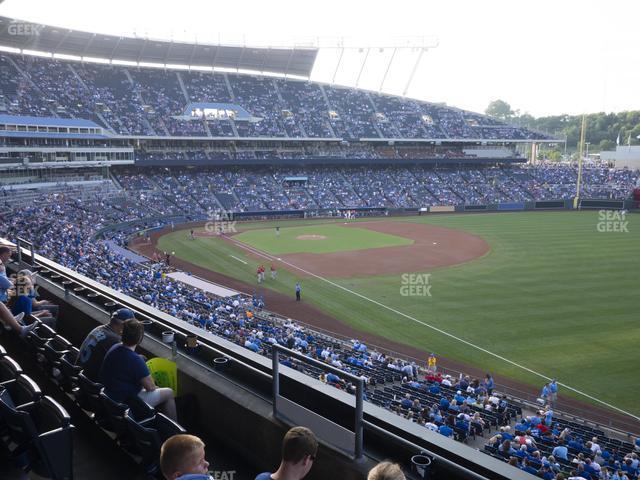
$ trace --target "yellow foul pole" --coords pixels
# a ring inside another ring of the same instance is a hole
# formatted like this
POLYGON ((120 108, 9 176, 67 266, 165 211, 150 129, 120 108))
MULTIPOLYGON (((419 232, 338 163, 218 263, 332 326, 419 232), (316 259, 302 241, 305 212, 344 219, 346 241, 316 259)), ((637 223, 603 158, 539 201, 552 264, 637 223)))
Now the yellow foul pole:
POLYGON ((579 206, 582 178, 583 151, 585 142, 585 138, 586 126, 587 122, 586 115, 583 114, 582 121, 580 140, 579 145, 578 170, 578 174, 576 188, 576 195, 574 201, 574 209, 577 209, 579 206))

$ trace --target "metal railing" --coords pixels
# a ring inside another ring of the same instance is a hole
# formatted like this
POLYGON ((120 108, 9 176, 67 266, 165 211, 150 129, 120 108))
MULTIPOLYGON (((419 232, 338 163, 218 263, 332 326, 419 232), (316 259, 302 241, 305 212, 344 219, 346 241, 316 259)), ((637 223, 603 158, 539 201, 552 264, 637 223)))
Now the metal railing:
POLYGON ((280 394, 279 367, 279 354, 282 353, 323 370, 335 373, 337 375, 348 379, 355 384, 356 388, 355 399, 355 412, 354 425, 355 441, 354 450, 356 459, 360 459, 363 455, 363 412, 364 390, 364 378, 353 375, 337 368, 306 356, 290 349, 274 344, 272 347, 272 365, 273 387, 272 391, 273 415, 277 418, 278 412, 277 400, 280 394))
MULTIPOLYGON (((198 338, 199 347, 211 351, 216 358, 226 358, 232 360, 241 369, 249 371, 260 380, 261 384, 268 387, 261 389, 267 396, 269 381, 272 382, 272 397, 274 416, 277 416, 277 399, 280 394, 280 355, 290 357, 322 370, 334 373, 344 379, 348 379, 356 386, 354 416, 354 431, 349 433, 354 445, 354 458, 359 459, 364 456, 364 430, 391 440, 396 440, 412 451, 426 454, 440 465, 464 474, 466 479, 485 480, 489 478, 466 467, 477 463, 479 468, 491 470, 498 467, 471 460, 468 466, 460 465, 453 459, 448 459, 395 434, 389 430, 364 420, 364 379, 276 344, 273 346, 271 372, 267 362, 264 369, 240 355, 236 355, 221 345, 210 342, 205 336, 201 336, 198 328, 178 322, 156 310, 124 295, 116 297, 109 288, 55 263, 37 256, 36 262, 48 270, 61 276, 53 283, 60 284, 64 278, 71 279, 76 283, 100 294, 105 299, 136 310, 136 315, 143 320, 150 319, 154 325, 153 332, 171 330, 178 334, 195 334, 198 338)), ((243 382, 235 379, 233 374, 225 375, 225 379, 246 391, 256 395, 255 390, 243 382)), ((191 355, 180 352, 178 355, 196 363, 211 373, 215 373, 215 367, 212 371, 210 362, 203 363, 191 355)), ((317 413, 322 422, 332 423, 343 430, 347 429, 334 423, 328 416, 317 413)), ((144 334, 160 345, 162 343, 156 336, 144 334)), ((328 397, 337 398, 329 392, 321 392, 328 397)), ((342 397, 336 401, 349 405, 342 397)), ((295 378, 293 379, 300 384, 310 385, 295 378)), ((502 476, 498 478, 520 478, 502 476)), ((168 351, 170 347, 165 345, 168 351)))
MULTIPOLYGON (((590 410, 588 406, 582 407, 559 400, 555 410, 557 414, 567 419, 584 423, 589 423, 596 428, 607 429, 621 436, 631 438, 637 435, 637 431, 632 431, 633 426, 621 419, 613 418, 605 412, 590 410)), ((509 396, 512 401, 521 403, 523 407, 536 408, 537 395, 506 385, 496 384, 496 389, 509 396)), ((35 243, 18 236, 16 242, 18 263, 27 263, 32 267, 36 267, 35 243)), ((350 344, 349 340, 343 335, 311 325, 305 323, 298 320, 293 320, 297 323, 303 325, 309 329, 323 335, 332 337, 346 345, 350 344)), ((423 363, 420 359, 372 344, 368 345, 377 351, 391 357, 414 361, 418 364, 423 363)), ((350 374, 338 369, 319 362, 320 369, 330 369, 342 377, 349 378, 350 374)), ((284 322, 288 319, 269 311, 267 315, 259 314, 260 317, 268 316, 272 321, 284 322)), ((451 374, 454 378, 460 376, 461 372, 438 365, 438 370, 443 373, 451 374)), ((310 363, 311 359, 304 357, 302 359, 310 363)))
POLYGON ((366 428, 371 430, 396 442, 400 443, 408 449, 420 452, 421 454, 425 454, 433 460, 435 460, 439 463, 445 464, 454 470, 465 474, 469 479, 478 480, 487 480, 487 477, 484 476, 470 470, 465 467, 420 446, 415 444, 408 440, 395 434, 368 421, 363 421, 366 428))
POLYGON ((18 260, 18 263, 21 264, 23 263, 22 252, 24 246, 29 247, 30 254, 29 259, 29 265, 33 267, 35 264, 35 247, 33 243, 23 238, 19 237, 16 240, 16 244, 18 260))
MULTIPOLYGON (((630 438, 637 436, 639 432, 631 431, 630 424, 621 419, 614 419, 605 411, 595 411, 587 405, 582 407, 564 400, 558 400, 554 412, 564 418, 578 422, 589 423, 598 428, 611 430, 615 434, 630 438)), ((534 393, 500 383, 495 383, 495 390, 507 395, 511 401, 518 404, 524 408, 537 409, 542 408, 537 403, 538 396, 534 393)), ((306 323, 297 319, 292 319, 295 323, 313 332, 336 341, 347 347, 351 346, 350 338, 339 333, 306 323)), ((393 359, 399 359, 407 361, 412 361, 419 365, 423 364, 425 360, 421 359, 383 347, 370 342, 366 342, 369 349, 382 354, 393 359)), ((273 312, 263 311, 256 316, 281 324, 292 320, 273 312)), ((440 364, 437 371, 444 375, 451 375, 455 380, 468 373, 446 367, 440 364)), ((428 347, 423 347, 428 351, 428 347)))

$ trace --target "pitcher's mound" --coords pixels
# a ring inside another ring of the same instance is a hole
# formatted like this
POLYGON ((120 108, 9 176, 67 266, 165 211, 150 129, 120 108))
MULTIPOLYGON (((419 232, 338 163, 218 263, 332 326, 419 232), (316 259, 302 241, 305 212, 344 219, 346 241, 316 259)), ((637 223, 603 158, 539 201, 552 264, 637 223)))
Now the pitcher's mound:
MULTIPOLYGON (((375 248, 327 253, 293 253, 282 255, 284 260, 315 274, 331 278, 365 277, 379 275, 396 275, 405 273, 429 271, 436 268, 459 264, 473 260, 488 253, 490 248, 484 239, 465 231, 426 224, 398 221, 374 221, 351 223, 343 228, 362 228, 411 239, 415 242, 410 245, 375 248)), ((315 238, 319 235, 306 235, 297 238, 315 238)))
POLYGON ((295 238, 298 240, 323 240, 327 238, 326 236, 322 235, 308 234, 304 234, 306 235, 300 235, 295 238))

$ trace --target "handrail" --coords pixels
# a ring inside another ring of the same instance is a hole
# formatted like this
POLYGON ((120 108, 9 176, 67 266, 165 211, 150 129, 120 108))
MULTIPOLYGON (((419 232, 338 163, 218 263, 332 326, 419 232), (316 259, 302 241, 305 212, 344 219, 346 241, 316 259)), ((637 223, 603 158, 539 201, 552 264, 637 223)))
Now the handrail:
MULTIPOLYGON (((172 330, 185 337, 189 334, 197 334, 199 346, 204 346, 218 354, 242 362, 244 366, 266 378, 265 373, 269 375, 269 367, 258 362, 249 363, 247 359, 239 360, 234 351, 218 344, 213 345, 207 334, 213 336, 215 334, 191 325, 184 321, 175 319, 169 315, 126 295, 120 296, 115 295, 116 292, 108 287, 54 262, 38 256, 37 263, 67 279, 98 293, 107 300, 115 302, 125 307, 133 309, 140 320, 149 319, 166 330, 172 330)), ((239 349, 243 348, 232 344, 239 349)), ((226 340, 216 336, 221 340, 226 340)))
POLYGON ((321 369, 332 372, 355 383, 356 387, 355 423, 354 427, 355 431, 355 458, 360 459, 363 455, 363 410, 364 378, 343 371, 337 368, 306 356, 297 352, 281 346, 277 344, 272 344, 272 365, 273 385, 272 396, 274 417, 277 417, 277 398, 279 395, 279 354, 280 352, 321 369))
POLYGON ((382 435, 389 437, 395 441, 401 443, 406 447, 417 450, 422 454, 423 453, 434 459, 447 465, 469 476, 469 479, 478 480, 488 480, 487 477, 481 475, 453 462, 450 460, 420 446, 419 446, 408 440, 365 420, 363 423, 369 429, 373 430, 382 435))
MULTIPOLYGON (((569 409, 580 413, 572 413, 568 411, 555 410, 560 414, 566 418, 572 418, 577 421, 590 422, 598 428, 604 428, 622 435, 626 435, 629 439, 638 435, 621 427, 620 423, 609 418, 607 423, 603 422, 600 418, 591 411, 585 410, 571 406, 569 409)), ((69 277, 70 273, 69 271, 62 272, 59 268, 53 268, 51 264, 59 265, 43 257, 36 259, 35 249, 33 243, 23 238, 18 237, 16 242, 19 262, 23 260, 23 253, 30 254, 29 265, 34 266, 39 263, 46 267, 57 271, 64 276, 69 277), (22 246, 23 244, 31 247, 29 251, 22 246)), ((495 386, 501 391, 508 394, 513 400, 524 404, 527 402, 535 403, 534 395, 503 385, 497 385, 495 386)), ((206 339, 201 337, 202 331, 199 327, 194 327, 182 321, 179 326, 160 321, 158 316, 153 320, 167 327, 176 330, 182 330, 182 334, 195 333, 201 338, 201 343, 208 346, 206 339)), ((100 288, 102 296, 111 300, 124 304, 129 302, 123 302, 121 298, 116 298, 103 290, 108 287, 89 279, 79 279, 75 276, 74 281, 92 289, 100 288)), ((404 355, 399 353, 370 344, 374 348, 379 351, 389 353, 396 358, 405 358, 420 361, 408 355, 404 355)), ((346 337, 342 336, 330 331, 324 330, 340 341, 347 342, 346 337)), ((273 317, 278 321, 282 322, 286 319, 271 312, 268 313, 273 317)), ((315 331, 321 331, 323 329, 305 324, 296 320, 297 323, 303 324, 315 331)), ((234 355, 214 348, 213 349, 225 356, 235 357, 234 355)), ((448 371, 455 374, 460 373, 438 366, 442 372, 448 371)), ((127 305, 135 310, 139 310, 140 306, 131 304, 133 305, 127 305)), ((262 365, 251 368, 260 371, 262 365)), ((338 374, 344 377, 346 373, 340 370, 338 374)), ((321 364, 323 369, 330 367, 325 364, 321 364)), ((263 373, 268 371, 268 367, 262 370, 263 373)), ((142 302, 135 301, 136 304, 142 304, 142 302)), ((77 271, 72 273, 77 275, 77 271)), ((601 418, 605 418, 604 413, 601 418)), ((61 268, 68 270, 64 267, 61 268)))
POLYGON ((30 246, 30 261, 29 265, 34 266, 35 264, 35 247, 33 243, 21 237, 17 237, 16 241, 16 245, 18 257, 18 261, 21 265, 22 261, 22 245, 30 246))
MULTIPOLYGON (((355 415, 356 419, 355 438, 355 449, 356 456, 363 456, 364 428, 379 429, 390 438, 397 437, 393 433, 376 425, 371 425, 363 419, 364 399, 364 380, 358 376, 344 372, 332 366, 307 357, 302 354, 288 349, 279 345, 275 345, 272 361, 276 362, 269 370, 268 360, 261 357, 262 361, 258 362, 250 358, 236 358, 244 368, 248 368, 259 375, 260 381, 264 381, 263 387, 269 384, 269 375, 272 381, 277 381, 279 376, 279 370, 278 351, 324 370, 334 372, 341 377, 356 382, 356 398, 355 415)), ((141 316, 150 318, 162 325, 169 325, 177 331, 202 334, 201 329, 187 324, 178 325, 168 321, 171 317, 131 298, 123 297, 115 299, 123 305, 130 305, 133 309, 143 312, 141 316)), ((60 273, 63 277, 72 278, 80 285, 84 284, 97 291, 105 298, 113 297, 116 292, 107 287, 68 269, 52 261, 36 255, 37 263, 42 265, 54 272, 60 273)), ((235 358, 232 351, 228 350, 225 345, 216 345, 220 348, 204 343, 208 341, 207 335, 203 335, 199 338, 204 341, 201 344, 227 357, 235 358)), ((446 464, 464 473, 468 470, 452 461, 447 461, 445 457, 446 464)), ((471 478, 478 480, 486 480, 486 478, 470 472, 471 478)), ((400 438, 404 445, 414 445, 410 441, 400 438)), ((249 356, 253 356, 252 352, 245 352, 249 356)), ((279 382, 275 391, 279 393, 279 382)), ((349 404, 344 400, 340 400, 347 405, 349 404)), ((487 466, 488 470, 492 470, 491 466, 487 466)))
MULTIPOLYGON (((591 422, 599 428, 605 428, 630 438, 638 435, 626 429, 621 423, 606 417, 595 414, 591 411, 570 406, 570 410, 563 411, 556 409, 557 413, 567 418, 573 417, 577 421, 591 422)), ((496 384, 496 389, 505 393, 510 396, 512 400, 523 404, 527 402, 535 403, 535 395, 525 392, 504 385, 496 384)), ((68 278, 70 273, 61 271, 51 265, 56 263, 42 257, 35 259, 34 250, 23 252, 23 248, 18 248, 18 258, 24 257, 23 253, 31 253, 30 264, 35 267, 36 261, 46 267, 57 271, 68 278)), ((329 335, 346 344, 349 340, 345 336, 295 320, 298 323, 303 325, 311 330, 325 335, 329 335)), ((187 331, 201 336, 203 330, 198 327, 194 327, 182 321, 179 327, 162 322, 158 322, 158 317, 153 320, 172 329, 187 331)), ((368 345, 382 353, 391 354, 394 358, 409 359, 422 364, 422 360, 388 349, 382 348, 373 344, 368 345)), ((92 289, 98 288, 102 290, 107 287, 94 281, 75 278, 76 282, 92 289)), ((285 322, 286 318, 272 312, 267 312, 271 319, 280 322, 285 322)), ((444 373, 450 373, 457 377, 461 372, 445 368, 439 364, 438 369, 444 373)), ((123 303, 121 298, 117 298, 102 291, 101 293, 104 297, 116 302, 123 303)), ((32 243, 19 237, 17 240, 32 246, 32 243)), ((141 309, 136 305, 128 305, 135 310, 141 309)), ((222 351, 222 355, 234 357, 233 355, 222 351)), ((323 368, 327 368, 327 364, 322 364, 323 368)), ((261 312, 258 316, 265 316, 261 312)), ((269 371, 265 368, 262 372, 269 371)), ((338 374, 344 376, 344 372, 338 374)), ((208 344, 201 341, 202 344, 208 344)))
MULTIPOLYGON (((628 424, 611 419, 605 412, 599 413, 580 407, 575 406, 559 399, 553 412, 563 417, 592 424, 601 429, 607 429, 619 435, 631 438, 639 435, 623 428, 628 424)), ((523 407, 535 406, 538 395, 496 382, 495 390, 507 395, 509 399, 523 407)), ((412 361, 419 365, 424 362, 424 360, 380 346, 370 342, 366 342, 369 349, 393 358, 408 361, 412 361)), ((295 319, 296 323, 311 331, 322 335, 331 337, 346 346, 350 345, 349 338, 344 335, 295 319)), ((264 311, 257 315, 262 318, 268 315, 269 320, 282 324, 290 319, 276 313, 264 311)), ((438 365, 438 371, 456 378, 466 373, 438 365)))

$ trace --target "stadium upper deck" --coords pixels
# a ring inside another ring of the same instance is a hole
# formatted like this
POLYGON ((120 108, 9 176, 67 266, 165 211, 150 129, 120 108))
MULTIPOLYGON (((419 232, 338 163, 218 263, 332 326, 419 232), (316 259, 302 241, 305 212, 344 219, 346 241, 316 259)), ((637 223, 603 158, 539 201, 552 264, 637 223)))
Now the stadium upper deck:
POLYGON ((161 137, 336 139, 351 141, 458 141, 513 142, 553 141, 549 136, 503 123, 482 115, 437 104, 350 88, 286 78, 215 71, 204 72, 191 69, 166 69, 167 64, 201 65, 309 76, 317 49, 263 49, 177 44, 166 42, 106 36, 37 25, 38 35, 16 35, 11 33, 10 19, 2 18, 0 24, 0 44, 18 50, 0 55, 0 113, 90 119, 117 135, 161 137), (80 58, 101 57, 110 61, 125 60, 135 64, 124 65, 78 62, 24 55, 29 50, 76 56, 80 58), (164 68, 141 67, 153 62, 164 68))

